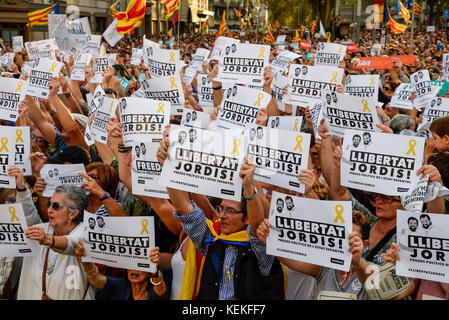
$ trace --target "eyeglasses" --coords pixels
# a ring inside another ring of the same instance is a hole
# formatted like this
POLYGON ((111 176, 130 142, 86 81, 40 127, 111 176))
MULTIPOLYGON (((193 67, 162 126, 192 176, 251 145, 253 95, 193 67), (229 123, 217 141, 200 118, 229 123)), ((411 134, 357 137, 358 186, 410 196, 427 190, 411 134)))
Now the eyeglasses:
POLYGON ((88 176, 95 180, 98 178, 95 174, 88 174, 88 176))
POLYGON ((233 208, 228 207, 224 207, 220 205, 216 206, 216 208, 217 214, 220 214, 224 212, 226 214, 232 214, 245 213, 242 211, 238 211, 233 208))
POLYGON ((62 204, 58 202, 52 202, 49 200, 48 200, 47 204, 47 208, 48 210, 51 206, 55 211, 63 210, 62 209, 66 207, 62 204))
POLYGON ((401 201, 392 197, 379 194, 375 194, 377 195, 374 195, 374 201, 378 201, 382 200, 385 204, 390 204, 395 201, 396 202, 401 202, 401 201))
POLYGON ((4 204, 12 204, 16 203, 16 198, 12 197, 7 197, 6 199, 5 197, 4 204))
POLYGON ((46 141, 41 137, 37 137, 33 134, 31 134, 31 137, 32 141, 37 141, 38 143, 42 143, 46 141))
POLYGON ((393 89, 389 87, 384 87, 384 90, 389 91, 393 89))

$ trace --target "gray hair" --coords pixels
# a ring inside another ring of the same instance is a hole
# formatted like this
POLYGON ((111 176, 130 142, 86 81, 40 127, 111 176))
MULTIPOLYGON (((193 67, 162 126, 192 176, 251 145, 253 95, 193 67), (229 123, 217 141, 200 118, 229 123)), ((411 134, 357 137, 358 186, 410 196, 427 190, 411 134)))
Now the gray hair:
POLYGON ((68 208, 71 213, 76 212, 74 211, 79 210, 79 213, 72 221, 77 224, 83 221, 84 211, 87 210, 89 200, 84 190, 78 186, 70 185, 62 185, 55 188, 55 193, 61 193, 64 197, 64 201, 68 208))
POLYGON ((414 122, 413 118, 411 116, 402 114, 397 114, 391 119, 390 124, 390 128, 393 130, 394 134, 399 134, 402 130, 406 129, 410 129, 414 122))

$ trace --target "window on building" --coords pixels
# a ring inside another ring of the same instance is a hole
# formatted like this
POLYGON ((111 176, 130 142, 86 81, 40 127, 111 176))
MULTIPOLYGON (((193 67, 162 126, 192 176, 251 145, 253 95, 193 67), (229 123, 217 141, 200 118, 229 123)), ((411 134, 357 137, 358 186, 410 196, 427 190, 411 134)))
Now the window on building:
POLYGON ((24 33, 25 24, 7 23, 0 23, 0 35, 4 42, 4 45, 7 46, 12 47, 12 38, 15 36, 22 35, 23 37, 24 33))

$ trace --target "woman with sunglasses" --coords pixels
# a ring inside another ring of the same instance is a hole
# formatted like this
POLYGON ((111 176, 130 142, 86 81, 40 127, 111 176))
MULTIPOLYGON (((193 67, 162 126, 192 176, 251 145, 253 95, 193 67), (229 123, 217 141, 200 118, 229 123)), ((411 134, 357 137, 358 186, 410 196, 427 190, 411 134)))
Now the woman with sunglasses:
POLYGON ((24 257, 19 284, 17 300, 48 300, 52 299, 69 300, 89 300, 94 299, 94 288, 89 285, 87 277, 79 272, 81 265, 73 253, 79 238, 83 238, 83 228, 82 223, 84 210, 88 208, 88 199, 84 191, 80 187, 63 185, 56 188, 55 192, 48 202, 47 206, 48 222, 43 223, 33 202, 31 193, 25 182, 22 169, 16 165, 8 169, 9 176, 16 176, 17 202, 22 204, 28 228, 24 235, 28 238, 37 241, 40 245, 36 255, 24 257))

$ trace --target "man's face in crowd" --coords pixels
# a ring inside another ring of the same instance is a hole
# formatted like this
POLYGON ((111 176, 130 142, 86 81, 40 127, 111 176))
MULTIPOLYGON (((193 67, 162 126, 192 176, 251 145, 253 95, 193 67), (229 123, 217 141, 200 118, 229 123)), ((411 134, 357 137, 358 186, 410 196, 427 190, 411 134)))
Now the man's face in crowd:
POLYGON ((44 138, 42 134, 39 130, 40 129, 35 129, 31 131, 31 142, 33 142, 37 144, 44 153, 47 149, 49 145, 49 144, 44 138))
MULTIPOLYGON (((223 211, 220 215, 221 225, 221 234, 228 235, 240 231, 245 230, 248 223, 248 217, 241 213, 229 214, 225 214, 223 211)), ((221 205, 225 208, 231 208, 236 211, 240 211, 242 210, 240 202, 229 200, 222 200, 221 205)))
POLYGON ((311 157, 312 165, 316 168, 320 166, 320 149, 318 145, 316 144, 310 148, 310 153, 311 157))

